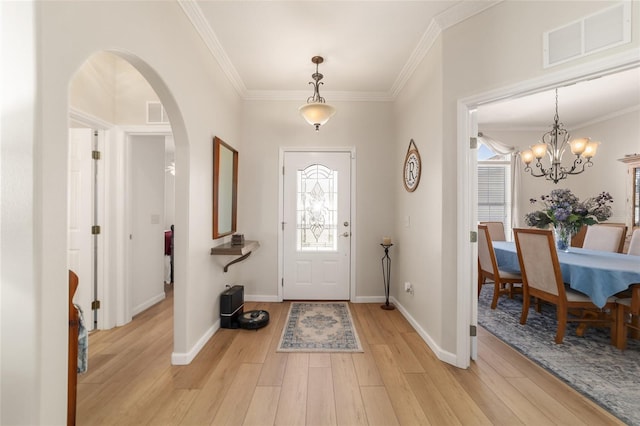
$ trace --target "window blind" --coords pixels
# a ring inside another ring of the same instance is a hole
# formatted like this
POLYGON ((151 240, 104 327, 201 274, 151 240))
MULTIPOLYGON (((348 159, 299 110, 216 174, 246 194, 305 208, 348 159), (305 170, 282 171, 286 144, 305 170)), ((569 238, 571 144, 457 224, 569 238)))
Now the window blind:
POLYGON ((506 224, 508 215, 507 196, 507 169, 502 165, 478 165, 478 189, 477 193, 478 197, 478 221, 500 221, 506 224))

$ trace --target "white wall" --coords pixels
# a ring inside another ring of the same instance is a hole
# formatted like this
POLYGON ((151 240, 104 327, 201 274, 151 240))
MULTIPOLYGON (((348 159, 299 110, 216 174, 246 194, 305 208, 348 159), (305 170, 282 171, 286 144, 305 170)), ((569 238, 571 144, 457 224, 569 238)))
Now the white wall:
MULTIPOLYGON (((278 231, 281 224, 278 215, 279 147, 356 147, 356 166, 357 192, 355 221, 356 225, 356 298, 374 297, 378 299, 384 295, 380 262, 383 253, 380 244, 383 235, 393 235, 394 188, 402 184, 400 171, 393 167, 394 147, 391 103, 337 102, 327 99, 337 110, 335 116, 317 132, 298 114, 298 108, 306 99, 298 101, 245 101, 242 122, 242 147, 239 151, 238 232, 244 233, 246 239, 258 240, 261 246, 250 258, 230 268, 239 270, 238 284, 244 284, 247 297, 275 298, 278 293, 278 231)), ((227 143, 234 141, 225 139, 227 143)))
POLYGON ((131 153, 130 163, 131 167, 131 199, 128 205, 131 209, 131 219, 132 223, 130 244, 131 288, 131 297, 132 315, 136 315, 164 298, 164 198, 164 160, 165 142, 163 136, 148 136, 136 135, 129 138, 131 153))
POLYGON ((438 39, 399 96, 395 104, 396 135, 394 142, 393 168, 400 176, 410 139, 414 140, 420 153, 422 162, 422 173, 418 188, 410 194, 405 190, 401 179, 394 181, 395 205, 395 232, 398 242, 396 249, 395 269, 397 279, 392 293, 426 335, 438 346, 442 338, 442 320, 444 307, 441 302, 442 287, 454 285, 450 277, 443 278, 442 271, 445 260, 442 248, 444 236, 451 237, 451 232, 443 228, 444 216, 451 216, 452 211, 444 211, 442 207, 443 190, 442 169, 453 167, 450 163, 445 163, 443 156, 442 112, 442 41, 438 39), (410 282, 414 289, 413 294, 404 292, 404 282, 410 282))
MULTIPOLYGON (((41 423, 41 407, 47 404, 41 392, 42 383, 48 380, 57 380, 61 385, 66 385, 66 348, 49 354, 48 361, 58 366, 56 371, 43 371, 42 351, 51 347, 43 342, 43 316, 52 310, 42 311, 42 304, 41 271, 33 267, 42 257, 38 241, 42 236, 41 214, 33 203, 37 193, 36 158, 41 131, 34 125, 39 116, 36 67, 37 63, 37 38, 35 33, 36 9, 32 3, 0 2, 0 103, 1 107, 0 128, 0 301, 0 424, 24 425, 41 423)), ((59 411, 64 408, 65 400, 63 396, 53 398, 51 409, 59 411)), ((63 326, 66 320, 66 313, 47 317, 52 322, 56 320, 63 326)), ((66 297, 64 284, 60 293, 66 297)))
MULTIPOLYGON (((409 205, 399 202, 395 215, 396 229, 402 229, 405 216, 416 217, 416 203, 425 229, 434 230, 436 225, 441 227, 441 233, 410 233, 402 242, 402 246, 412 248, 410 256, 419 248, 421 252, 427 252, 432 264, 428 271, 422 271, 420 263, 405 260, 406 252, 402 252, 400 262, 408 278, 434 282, 425 297, 398 295, 412 317, 417 319, 419 326, 435 339, 435 344, 446 353, 457 353, 458 293, 469 290, 472 283, 464 283, 465 288, 458 288, 457 247, 468 235, 470 229, 458 228, 457 184, 460 173, 458 166, 457 104, 458 100, 555 73, 568 69, 572 71, 579 65, 588 64, 611 55, 638 49, 640 28, 633 26, 632 43, 574 61, 546 70, 542 68, 542 33, 609 6, 610 2, 554 2, 551 14, 547 2, 525 1, 521 2, 503 2, 444 31, 436 43, 441 43, 441 47, 429 53, 400 95, 395 114, 401 120, 397 126, 396 143, 404 145, 407 137, 434 145, 430 148, 440 160, 441 173, 434 173, 441 186, 430 191, 419 191, 409 205), (428 129, 423 122, 431 119, 432 114, 442 114, 428 129), (432 322, 427 320, 425 311, 435 312, 432 322), (426 71, 430 65, 441 68, 437 73, 426 71), (434 244, 433 250, 422 250, 423 244, 434 244), (433 236, 442 236, 440 242, 431 243, 433 236), (437 105, 434 112, 427 105, 437 105)), ((640 3, 633 2, 634 18, 637 22, 640 3)), ((396 156, 402 156, 402 151, 399 146, 396 156)))
POLYGON ((165 178, 164 182, 165 194, 165 230, 169 230, 175 221, 175 175, 169 172, 167 169, 172 163, 175 168, 175 146, 172 135, 165 138, 165 178))
POLYGON ((8 235, 14 246, 10 253, 2 249, 3 280, 2 405, 2 424, 63 424, 66 418, 67 314, 67 289, 66 252, 58 248, 66 246, 68 88, 74 73, 91 54, 106 49, 117 49, 117 53, 131 62, 149 81, 169 112, 176 141, 176 161, 179 172, 176 178, 176 226, 178 230, 176 240, 176 271, 174 352, 188 357, 218 318, 218 296, 223 287, 218 270, 211 260, 211 175, 212 139, 215 133, 227 140, 238 140, 239 98, 176 2, 19 2, 7 4, 3 3, 2 27, 3 41, 21 36, 20 51, 2 50, 3 72, 25 84, 19 101, 3 106, 3 135, 5 108, 15 114, 16 134, 10 134, 17 145, 11 154, 22 152, 7 170, 4 154, 2 171, 3 243, 8 235), (7 192, 4 185, 16 179, 20 184, 7 192), (6 304, 20 310, 13 315, 11 309, 4 310, 6 304), (3 69, 8 62, 17 67, 3 69), (37 39, 30 39, 29 34, 37 34, 37 39), (10 215, 3 210, 11 205, 10 215), (5 327, 12 331, 5 335, 5 327))
MULTIPOLYGON (((444 351, 455 352, 457 335, 457 292, 468 290, 457 286, 457 245, 469 230, 457 228, 457 164, 456 101, 462 98, 639 47, 640 26, 634 26, 633 43, 547 70, 541 68, 541 33, 606 6, 608 2, 553 2, 553 14, 547 2, 504 2, 445 31, 409 82, 397 104, 334 102, 339 112, 317 135, 296 113, 300 102, 241 102, 176 2, 2 2, 2 46, 3 79, 2 182, 2 424, 63 424, 66 416, 66 347, 67 291, 66 252, 58 248, 66 242, 66 200, 68 85, 74 73, 93 52, 114 48, 147 78, 170 114, 176 143, 176 263, 175 317, 174 350, 188 358, 218 318, 217 298, 226 282, 242 279, 254 294, 275 294, 277 227, 277 152, 279 146, 357 146, 357 294, 364 296, 383 294, 379 267, 381 235, 401 233, 392 260, 409 268, 405 275, 416 282, 433 282, 428 295, 406 302, 408 312, 444 351), (211 145, 215 134, 240 151, 240 231, 263 244, 256 254, 225 276, 211 256, 211 145), (415 139, 423 157, 434 169, 423 176, 417 193, 394 197, 401 187, 401 161, 410 137, 415 139), (406 217, 411 216, 412 232, 401 232, 406 217), (11 121, 5 124, 5 111, 11 111, 11 121), (417 263, 426 258, 429 269, 417 263), (22 43, 11 45, 17 34, 22 43)), ((634 18, 638 16, 638 2, 634 2, 634 18)))

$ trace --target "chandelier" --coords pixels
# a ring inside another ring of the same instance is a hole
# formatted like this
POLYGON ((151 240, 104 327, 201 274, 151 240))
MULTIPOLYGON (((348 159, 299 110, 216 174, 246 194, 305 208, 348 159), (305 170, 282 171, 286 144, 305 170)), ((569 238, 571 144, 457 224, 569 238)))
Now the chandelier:
POLYGON ((584 172, 586 166, 591 167, 593 164, 591 160, 595 155, 600 142, 591 141, 590 138, 580 138, 569 141, 570 136, 563 124, 559 122, 558 109, 558 89, 555 89, 555 111, 554 122, 552 125, 552 130, 544 134, 538 144, 534 145, 528 150, 521 153, 521 158, 526 166, 524 171, 529 173, 535 177, 543 177, 557 184, 561 180, 566 178, 570 175, 575 175, 584 172), (568 145, 571 151, 575 156, 573 163, 569 169, 561 164, 563 155, 568 145), (548 168, 543 167, 542 160, 546 153, 549 158, 550 164, 548 168), (535 169, 530 166, 535 157, 535 169))
POLYGON ((314 94, 307 99, 307 103, 299 108, 299 110, 304 119, 310 124, 315 127, 315 131, 319 131, 320 126, 326 123, 335 113, 335 108, 332 106, 325 103, 325 99, 319 95, 319 86, 324 75, 318 72, 318 65, 324 61, 321 56, 314 56, 312 59, 312 63, 316 64, 316 72, 312 76, 314 81, 308 83, 314 86, 314 94))

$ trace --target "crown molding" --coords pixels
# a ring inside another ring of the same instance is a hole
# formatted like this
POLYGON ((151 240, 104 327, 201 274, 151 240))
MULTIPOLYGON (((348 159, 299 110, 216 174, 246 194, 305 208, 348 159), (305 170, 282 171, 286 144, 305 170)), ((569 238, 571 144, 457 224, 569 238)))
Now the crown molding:
POLYGON ((423 35, 399 74, 391 89, 391 96, 395 99, 404 87, 408 80, 412 76, 419 65, 425 57, 443 30, 435 20, 433 20, 423 35))
POLYGON ((482 0, 480 1, 465 1, 459 2, 439 15, 434 18, 441 30, 444 30, 457 24, 496 5, 504 1, 505 0, 482 0))
POLYGON ((75 124, 101 130, 108 129, 115 127, 115 125, 94 115, 88 113, 84 111, 78 109, 70 105, 69 110, 69 118, 70 122, 75 124))
MULTIPOLYGON (((484 0, 480 1, 465 1, 459 2, 433 19, 394 82, 388 93, 378 92, 335 92, 329 96, 332 100, 347 101, 393 101, 403 88, 431 48, 443 30, 463 21, 503 1, 504 0, 484 0)), ((208 23, 202 11, 195 0, 176 0, 195 28, 233 86, 243 100, 293 100, 306 99, 307 96, 298 91, 249 91, 224 50, 213 30, 208 23)), ((331 92, 325 92, 328 96, 331 92)))
POLYGON ((398 76, 391 89, 392 98, 396 98, 414 72, 430 50, 442 31, 463 21, 501 2, 504 0, 490 1, 460 2, 434 18, 423 35, 398 76))
POLYGON ((219 64, 230 82, 240 96, 244 98, 247 90, 240 76, 230 60, 209 24, 197 3, 193 0, 178 0, 178 3, 201 37, 207 47, 219 64))

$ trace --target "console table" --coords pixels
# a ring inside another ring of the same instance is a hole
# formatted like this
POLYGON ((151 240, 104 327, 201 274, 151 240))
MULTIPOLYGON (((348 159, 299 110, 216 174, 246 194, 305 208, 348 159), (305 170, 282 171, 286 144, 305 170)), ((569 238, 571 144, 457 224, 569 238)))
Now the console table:
POLYGON ((211 248, 211 255, 241 256, 226 264, 223 269, 225 273, 228 271, 228 267, 249 257, 253 251, 257 249, 260 245, 258 241, 247 240, 242 244, 234 245, 230 242, 219 245, 215 247, 211 248))

